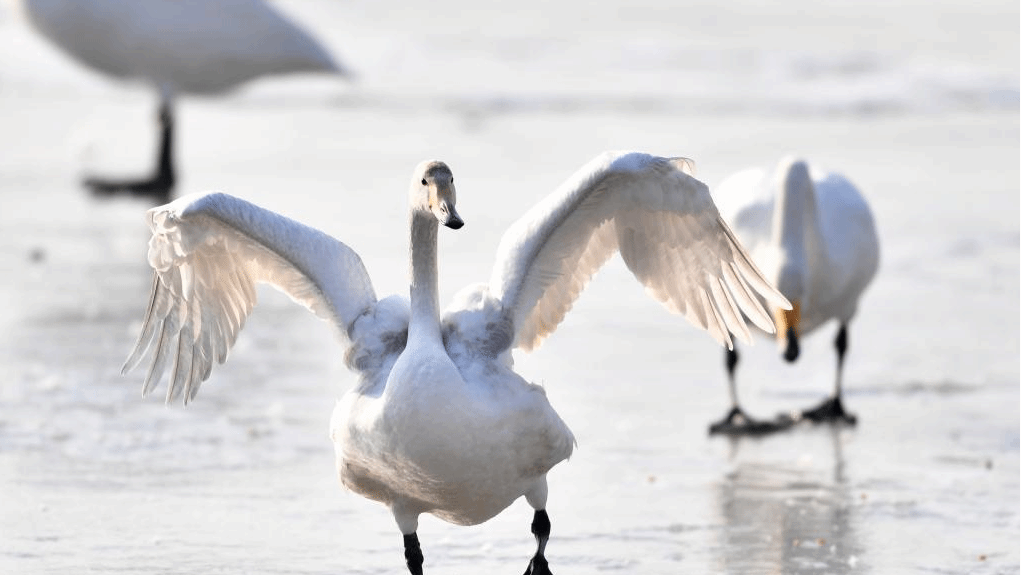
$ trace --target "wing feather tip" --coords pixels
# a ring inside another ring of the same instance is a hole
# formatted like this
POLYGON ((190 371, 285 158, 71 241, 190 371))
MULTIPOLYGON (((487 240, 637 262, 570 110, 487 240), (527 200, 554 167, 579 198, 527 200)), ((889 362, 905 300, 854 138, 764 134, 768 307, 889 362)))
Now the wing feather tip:
POLYGON ((158 377, 154 382, 148 379, 143 382, 142 391, 142 397, 145 398, 152 394, 152 392, 158 387, 159 379, 158 377))
POLYGON ((778 300, 774 300, 774 303, 777 303, 783 310, 789 311, 793 309, 793 305, 779 290, 775 290, 775 296, 778 297, 778 300))

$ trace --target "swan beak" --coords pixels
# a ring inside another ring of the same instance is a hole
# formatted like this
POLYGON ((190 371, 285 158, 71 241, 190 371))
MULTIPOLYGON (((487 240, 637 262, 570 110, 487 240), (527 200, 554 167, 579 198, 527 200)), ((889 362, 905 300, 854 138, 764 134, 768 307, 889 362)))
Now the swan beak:
POLYGON ((457 212, 451 197, 454 194, 450 193, 440 197, 438 203, 438 209, 436 212, 436 216, 440 223, 449 228, 454 229, 459 229, 465 224, 457 212))
POLYGON ((445 218, 440 222, 445 226, 452 229, 460 229, 464 224, 464 223, 452 205, 445 214, 445 218))
POLYGON ((450 180, 442 181, 435 181, 429 186, 430 198, 429 205, 434 215, 441 224, 452 229, 459 229, 465 224, 457 212, 455 207, 456 201, 456 193, 451 175, 450 180))
POLYGON ((798 340, 798 335, 800 332, 800 301, 792 300, 792 310, 786 310, 778 309, 775 314, 776 333, 778 341, 784 348, 783 357, 789 362, 795 361, 799 355, 800 351, 798 340))
POLYGON ((798 337, 793 326, 787 329, 786 340, 786 345, 783 356, 786 361, 790 363, 795 361, 798 357, 800 353, 800 349, 798 341, 798 337))

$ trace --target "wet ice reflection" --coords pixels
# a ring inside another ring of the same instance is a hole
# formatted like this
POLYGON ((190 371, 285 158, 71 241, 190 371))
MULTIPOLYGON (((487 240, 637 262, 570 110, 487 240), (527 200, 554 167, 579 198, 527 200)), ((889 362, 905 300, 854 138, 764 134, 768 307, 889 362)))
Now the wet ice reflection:
POLYGON ((849 486, 853 482, 847 476, 839 427, 811 430, 828 444, 796 460, 794 464, 759 459, 755 445, 743 445, 741 439, 730 439, 734 467, 725 476, 715 490, 717 506, 726 526, 719 534, 720 563, 728 572, 751 573, 849 573, 859 564, 862 550, 855 533, 855 497, 849 486))

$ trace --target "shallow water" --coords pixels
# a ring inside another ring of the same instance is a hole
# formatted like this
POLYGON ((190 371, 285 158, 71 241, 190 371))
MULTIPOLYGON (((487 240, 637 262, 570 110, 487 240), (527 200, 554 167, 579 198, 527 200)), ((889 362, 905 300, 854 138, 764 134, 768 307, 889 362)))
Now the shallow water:
MULTIPOLYGON (((260 83, 228 98, 182 101, 177 151, 183 192, 220 188, 319 227, 352 245, 362 256, 381 295, 406 289, 405 181, 417 160, 441 156, 457 171, 464 230, 442 235, 441 298, 486 277, 501 231, 519 214, 600 150, 628 148, 693 157, 710 187, 731 172, 795 150, 852 177, 872 202, 883 242, 882 267, 853 324, 845 382, 847 406, 861 419, 857 428, 806 427, 765 439, 707 438, 705 427, 727 407, 722 349, 647 298, 617 260, 602 271, 557 332, 538 352, 516 358, 521 372, 546 386, 552 402, 579 438, 578 451, 550 474, 551 561, 558 574, 624 571, 648 573, 1016 573, 1019 569, 1019 155, 1017 6, 1004 2, 958 6, 904 2, 880 10, 851 3, 671 7, 652 3, 578 17, 571 2, 543 12, 526 2, 504 16, 456 3, 396 12, 375 3, 304 0, 286 4, 362 74, 355 88, 318 79, 260 83), (954 22, 953 42, 941 31, 954 22)), ((385 509, 338 488, 326 429, 333 401, 352 383, 327 326, 268 289, 233 353, 186 410, 140 396, 142 374, 118 375, 140 323, 149 284, 142 202, 90 202, 74 184, 84 171, 129 172, 151 162, 150 94, 104 82, 60 58, 0 10, 0 259, 5 306, 0 317, 0 573, 356 573, 403 572, 399 534, 385 509)), ((420 531, 429 573, 521 572, 533 548, 529 507, 521 501, 482 527, 462 528, 424 517, 420 531)), ((832 325, 806 339, 801 361, 787 367, 769 341, 744 349, 739 377, 746 408, 760 416, 814 403, 828 392, 833 376, 832 325)))

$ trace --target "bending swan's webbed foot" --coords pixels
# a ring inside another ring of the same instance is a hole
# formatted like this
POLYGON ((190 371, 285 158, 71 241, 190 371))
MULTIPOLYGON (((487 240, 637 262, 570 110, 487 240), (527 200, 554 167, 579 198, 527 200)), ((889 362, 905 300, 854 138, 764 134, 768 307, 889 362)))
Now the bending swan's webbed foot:
POLYGON ((423 569, 424 557, 421 549, 419 540, 416 533, 412 533, 404 536, 404 552, 408 568, 411 575, 423 575, 423 569))
POLYGON ((537 550, 523 575, 552 575, 544 554, 545 547, 549 537, 551 529, 551 524, 548 515, 545 510, 536 510, 531 527, 531 531, 535 536, 537 543, 537 550))
POLYGON ((857 419, 855 415, 848 412, 844 409, 840 396, 832 396, 814 408, 800 412, 800 419, 808 420, 815 423, 832 422, 841 422, 850 425, 856 425, 857 419))
POLYGON ((771 421, 751 419, 740 407, 734 407, 724 418, 709 425, 709 435, 720 434, 737 436, 744 435, 764 435, 788 429, 795 423, 794 419, 785 415, 780 415, 775 419, 771 421))

